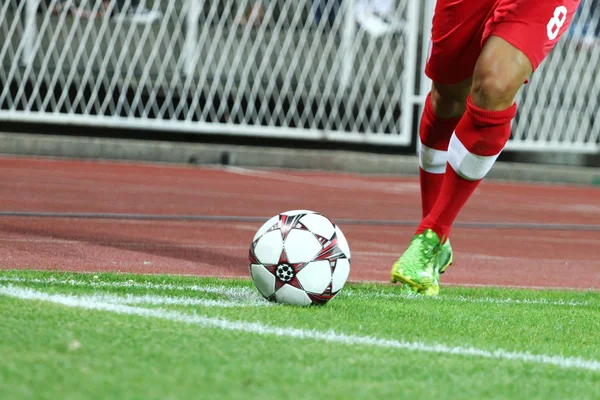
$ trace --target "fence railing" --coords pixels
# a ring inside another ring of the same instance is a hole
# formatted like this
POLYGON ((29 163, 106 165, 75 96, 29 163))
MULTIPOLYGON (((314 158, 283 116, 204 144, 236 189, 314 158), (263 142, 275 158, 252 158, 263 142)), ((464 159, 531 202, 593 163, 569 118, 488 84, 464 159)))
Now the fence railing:
MULTIPOLYGON (((399 1, 395 15, 397 26, 380 36, 369 34, 355 24, 354 1, 329 0, 316 5, 308 1, 285 0, 268 2, 261 24, 241 23, 250 1, 222 1, 180 0, 160 3, 162 16, 151 23, 141 23, 130 15, 121 15, 114 0, 105 7, 102 1, 82 0, 75 6, 89 14, 72 13, 71 0, 55 13, 57 1, 7 0, 0 10, 0 84, 0 119, 30 120, 91 125, 231 134, 403 144, 409 144, 415 99, 413 87, 418 34, 418 4, 413 1, 399 1)), ((146 9, 158 9, 158 3, 145 3, 146 9)), ((125 8, 131 9, 130 0, 125 0, 125 8)))
POLYGON ((600 0, 583 0, 569 30, 525 86, 518 97, 519 111, 513 125, 513 134, 508 146, 509 149, 568 151, 586 153, 600 152, 600 0))
MULTIPOLYGON (((259 0, 162 0, 5 0, 0 6, 0 120, 42 122, 88 126, 276 137, 383 144, 406 145, 412 142, 414 106, 422 105, 429 84, 422 73, 434 1, 396 0, 393 11, 382 17, 370 13, 363 0, 263 0, 264 7, 257 19, 248 21, 247 11, 259 0)), ((597 152, 600 148, 598 57, 600 49, 592 39, 599 13, 585 0, 578 21, 518 97, 520 106, 509 147, 513 149, 597 152)))

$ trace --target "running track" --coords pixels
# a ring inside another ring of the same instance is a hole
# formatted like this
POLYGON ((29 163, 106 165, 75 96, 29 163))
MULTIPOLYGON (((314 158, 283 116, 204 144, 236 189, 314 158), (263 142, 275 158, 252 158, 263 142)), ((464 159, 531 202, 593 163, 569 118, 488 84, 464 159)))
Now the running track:
MULTIPOLYGON (((348 238, 353 256, 350 280, 388 281, 389 267, 407 245, 420 213, 418 180, 411 178, 363 176, 317 172, 266 171, 102 162, 63 161, 20 158, 0 158, 0 261, 0 269, 18 268, 149 273, 170 273, 235 277, 247 277, 247 249, 256 229, 270 216, 290 209, 309 209, 321 212, 337 222, 348 238)), ((443 277, 443 283, 452 284, 587 288, 600 289, 600 189, 591 187, 549 186, 510 183, 484 182, 461 214, 452 234, 456 262, 443 277)))

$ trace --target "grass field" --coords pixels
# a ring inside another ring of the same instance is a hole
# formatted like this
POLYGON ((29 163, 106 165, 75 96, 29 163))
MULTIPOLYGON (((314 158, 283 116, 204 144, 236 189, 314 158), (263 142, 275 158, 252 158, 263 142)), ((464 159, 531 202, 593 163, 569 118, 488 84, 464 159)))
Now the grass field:
POLYGON ((2 271, 0 277, 0 392, 5 399, 158 398, 246 399, 259 398, 396 399, 400 398, 473 399, 598 399, 600 395, 600 299, 598 292, 552 291, 445 287, 438 298, 402 297, 393 285, 348 284, 340 295, 324 307, 297 308, 264 302, 249 280, 226 280, 197 277, 2 271))

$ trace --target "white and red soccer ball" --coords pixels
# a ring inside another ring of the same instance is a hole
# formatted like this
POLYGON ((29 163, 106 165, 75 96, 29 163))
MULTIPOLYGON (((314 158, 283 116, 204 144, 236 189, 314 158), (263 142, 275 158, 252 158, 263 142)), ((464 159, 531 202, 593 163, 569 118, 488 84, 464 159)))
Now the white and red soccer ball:
POLYGON ((324 304, 333 298, 344 287, 350 271, 351 256, 348 242, 339 227, 328 218, 316 212, 305 210, 294 210, 277 215, 271 218, 258 229, 251 244, 249 254, 249 267, 253 282, 261 294, 267 299, 274 302, 295 305, 324 304))

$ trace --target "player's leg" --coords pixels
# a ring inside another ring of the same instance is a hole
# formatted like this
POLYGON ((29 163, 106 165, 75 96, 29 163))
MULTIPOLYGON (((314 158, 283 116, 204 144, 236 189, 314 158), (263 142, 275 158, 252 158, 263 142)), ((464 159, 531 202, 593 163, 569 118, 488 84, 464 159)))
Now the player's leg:
MULTIPOLYGON (((433 82, 431 90, 426 99, 420 125, 419 138, 419 167, 422 213, 423 219, 428 215, 439 195, 444 178, 448 157, 448 146, 451 137, 466 108, 466 100, 471 88, 472 79, 468 78, 456 84, 444 84, 433 82)), ((449 239, 443 246, 436 268, 442 273, 453 262, 453 252, 449 239)))
POLYGON ((471 77, 462 82, 455 84, 441 84, 433 82, 431 90, 426 98, 420 123, 419 138, 419 164, 422 207, 422 214, 423 218, 427 216, 436 200, 440 191, 448 159, 447 152, 450 139, 466 108, 466 102, 471 86, 471 77))
MULTIPOLYGON (((421 121, 419 134, 420 142, 419 154, 422 209, 423 217, 427 216, 437 199, 444 179, 448 158, 448 146, 452 135, 466 108, 466 98, 470 92, 472 75, 476 61, 480 51, 479 40, 483 34, 486 21, 489 17, 496 0, 465 1, 447 0, 437 0, 432 27, 430 51, 425 70, 426 74, 434 82, 431 91, 427 96, 421 121)), ((392 267, 391 282, 406 282, 403 278, 413 267, 420 269, 420 260, 429 252, 430 244, 429 238, 424 235, 415 235, 407 251, 392 267)), ((437 279, 439 275, 452 261, 452 250, 448 240, 442 250, 443 256, 438 257, 437 264, 433 265, 433 274, 428 277, 437 279)))
POLYGON ((409 248, 393 267, 392 278, 407 284, 423 293, 434 294, 439 290, 434 267, 443 242, 448 236, 454 220, 481 180, 488 173, 510 136, 510 124, 516 113, 515 96, 522 84, 548 53, 565 31, 578 4, 577 0, 537 3, 526 1, 501 0, 496 3, 493 17, 488 21, 482 41, 484 45, 474 69, 473 84, 467 103, 466 111, 451 138, 448 150, 448 167, 445 174, 440 194, 429 214, 423 219, 409 248))
POLYGON ((442 238, 448 238, 451 227, 459 212, 470 197, 482 179, 489 171, 505 145, 511 133, 510 124, 516 113, 516 106, 514 99, 519 89, 532 72, 533 67, 526 55, 503 39, 492 35, 487 41, 474 70, 472 91, 467 101, 466 111, 450 141, 448 152, 448 168, 437 200, 430 212, 422 221, 416 233, 421 233, 428 229, 432 229, 442 238))
POLYGON ((491 19, 487 23, 483 38, 483 48, 475 66, 471 93, 467 101, 466 111, 450 141, 448 153, 449 164, 439 197, 428 216, 421 223, 417 232, 423 232, 430 228, 442 238, 448 238, 453 222, 482 179, 487 175, 510 137, 512 120, 516 113, 515 96, 523 84, 556 44, 566 30, 579 4, 579 0, 552 0, 539 4, 529 1, 500 0, 491 19))
POLYGON ((420 147, 419 152, 422 210, 423 218, 428 214, 439 193, 446 167, 448 143, 453 132, 465 110, 467 97, 470 91, 472 74, 480 49, 477 38, 482 38, 485 26, 485 22, 489 17, 495 0, 466 1, 446 0, 437 0, 432 25, 430 49, 425 69, 426 75, 433 81, 432 88, 426 99, 420 125, 420 147))
MULTIPOLYGON (((428 215, 440 192, 448 159, 447 151, 450 139, 466 108, 466 100, 471 88, 471 77, 455 84, 442 84, 433 82, 431 90, 426 98, 420 123, 419 138, 419 169, 421 196, 422 211, 423 219, 428 215)), ((447 241, 444 248, 445 256, 440 258, 441 262, 438 269, 442 271, 452 263, 453 258, 452 249, 449 241, 447 241)), ((407 284, 402 287, 407 292, 413 292, 407 284)), ((391 282, 396 282, 393 273, 391 282)))
POLYGON ((481 180, 489 170, 503 148, 510 134, 510 123, 516 112, 514 98, 517 92, 532 71, 531 63, 524 54, 504 40, 496 37, 491 37, 486 43, 474 69, 472 88, 466 102, 466 111, 449 139, 446 155, 447 164, 438 197, 430 210, 420 223, 413 241, 418 241, 418 245, 412 244, 404 255, 397 261, 391 277, 426 294, 436 294, 439 290, 439 279, 436 274, 437 257, 440 252, 443 241, 448 238, 451 227, 459 212, 470 197, 481 180))
POLYGON ((438 258, 442 244, 448 237, 453 222, 482 179, 492 166, 510 135, 510 123, 515 114, 514 96, 533 69, 526 56, 502 39, 493 36, 486 43, 474 70, 472 88, 466 102, 466 110, 450 139, 446 153, 447 165, 438 196, 430 211, 422 220, 408 249, 396 263, 392 271, 392 281, 399 281, 424 294, 434 295, 439 292, 438 258))
POLYGON ((431 92, 427 96, 420 124, 420 149, 419 153, 423 218, 427 215, 438 196, 446 166, 448 145, 453 132, 465 110, 467 97, 470 92, 473 72, 480 50, 480 40, 483 36, 486 21, 490 18, 496 0, 481 0, 474 2, 467 0, 437 0, 432 25, 430 49, 424 73, 433 81, 431 92))

